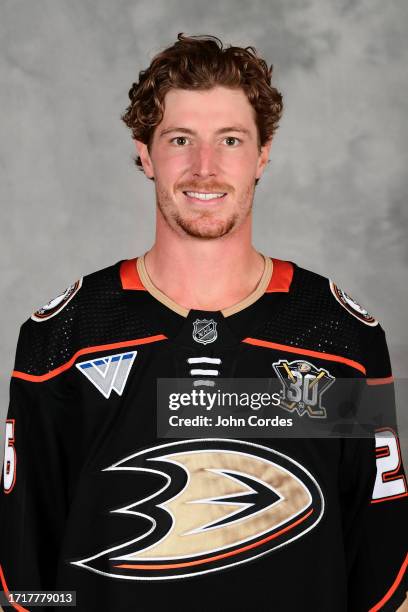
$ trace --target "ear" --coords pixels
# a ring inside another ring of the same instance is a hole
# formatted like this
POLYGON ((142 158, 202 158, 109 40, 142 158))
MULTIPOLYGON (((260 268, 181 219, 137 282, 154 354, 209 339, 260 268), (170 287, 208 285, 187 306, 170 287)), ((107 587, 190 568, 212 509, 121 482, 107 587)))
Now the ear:
POLYGON ((261 148, 258 160, 257 167, 256 177, 258 180, 261 176, 269 160, 269 156, 272 143, 272 138, 264 144, 261 148))
POLYGON ((137 152, 140 157, 145 175, 149 178, 154 178, 154 173, 152 161, 146 144, 138 140, 134 139, 135 144, 137 152))

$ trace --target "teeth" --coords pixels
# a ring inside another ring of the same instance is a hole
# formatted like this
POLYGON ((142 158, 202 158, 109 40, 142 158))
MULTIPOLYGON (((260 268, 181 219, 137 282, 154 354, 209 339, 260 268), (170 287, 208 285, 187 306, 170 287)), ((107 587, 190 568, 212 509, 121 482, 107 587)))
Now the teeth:
POLYGON ((219 198, 224 196, 226 194, 222 193, 205 193, 193 192, 187 191, 186 193, 189 197, 193 197, 202 200, 207 200, 219 198))

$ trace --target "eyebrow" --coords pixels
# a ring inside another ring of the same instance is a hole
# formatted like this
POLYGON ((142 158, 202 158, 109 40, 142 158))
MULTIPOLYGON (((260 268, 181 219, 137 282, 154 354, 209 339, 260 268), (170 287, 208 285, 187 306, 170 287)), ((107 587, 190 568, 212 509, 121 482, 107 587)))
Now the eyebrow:
MULTIPOLYGON (((238 126, 230 126, 218 129, 216 132, 217 135, 220 135, 224 133, 235 132, 246 134, 247 136, 251 137, 250 131, 242 126, 236 125, 238 126)), ((198 134, 195 131, 188 128, 180 127, 170 127, 163 130, 161 130, 159 135, 160 137, 169 133, 174 132, 179 132, 194 135, 198 134)))

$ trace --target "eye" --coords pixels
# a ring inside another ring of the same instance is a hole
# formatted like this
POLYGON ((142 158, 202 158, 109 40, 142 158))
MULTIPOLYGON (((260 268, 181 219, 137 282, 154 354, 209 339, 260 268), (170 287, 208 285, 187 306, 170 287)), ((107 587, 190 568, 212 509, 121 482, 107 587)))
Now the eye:
POLYGON ((184 146, 188 140, 187 137, 183 136, 178 136, 173 138, 169 141, 171 142, 169 143, 176 144, 176 146, 184 146), (179 142, 182 141, 184 142, 179 142))
POLYGON ((225 141, 229 141, 227 144, 232 147, 235 146, 237 146, 238 143, 241 143, 241 141, 240 139, 236 137, 229 136, 224 139, 225 141), (230 141, 236 141, 234 142, 230 143, 232 142, 230 141))

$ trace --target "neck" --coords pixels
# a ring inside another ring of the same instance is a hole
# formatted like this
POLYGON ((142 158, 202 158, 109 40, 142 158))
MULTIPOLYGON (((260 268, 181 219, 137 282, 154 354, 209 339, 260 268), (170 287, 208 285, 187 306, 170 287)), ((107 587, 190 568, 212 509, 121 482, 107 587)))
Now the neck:
POLYGON ((217 239, 201 240, 189 236, 181 237, 172 230, 162 233, 157 230, 155 243, 145 256, 146 271, 154 285, 174 301, 187 309, 206 310, 223 310, 244 299, 254 291, 260 280, 264 270, 264 259, 251 243, 251 215, 246 220, 235 232, 217 239))

